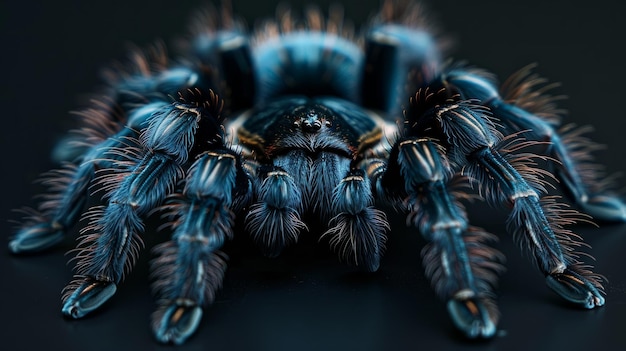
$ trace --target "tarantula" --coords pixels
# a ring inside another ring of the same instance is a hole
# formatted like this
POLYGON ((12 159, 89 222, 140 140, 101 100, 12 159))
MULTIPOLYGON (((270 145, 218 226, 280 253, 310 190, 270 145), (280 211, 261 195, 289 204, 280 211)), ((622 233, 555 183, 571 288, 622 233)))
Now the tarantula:
POLYGON ((560 112, 546 82, 527 67, 499 86, 488 72, 462 64, 444 63, 442 41, 417 3, 399 0, 386 0, 378 13, 358 36, 344 21, 341 11, 333 8, 327 18, 317 9, 308 10, 302 20, 287 10, 250 33, 227 9, 207 11, 195 24, 181 60, 169 61, 162 46, 132 53, 128 66, 109 70, 107 90, 80 114, 84 124, 61 143, 53 155, 64 164, 45 179, 50 191, 37 210, 28 210, 28 216, 8 245, 13 254, 30 253, 54 247, 82 216, 86 221, 77 250, 75 279, 64 289, 62 313, 71 318, 80 318, 104 305, 131 268, 141 248, 142 217, 156 209, 163 211, 164 225, 172 227, 172 239, 156 247, 157 258, 153 262, 154 287, 159 306, 153 316, 153 330, 158 341, 180 344, 196 331, 204 307, 211 303, 222 281, 227 259, 220 247, 237 232, 248 232, 268 257, 277 256, 307 228, 301 216, 309 213, 327 224, 324 237, 344 260, 368 271, 377 271, 390 227, 381 203, 407 214, 407 223, 430 242, 422 252, 425 269, 438 295, 445 300, 453 323, 470 338, 491 337, 496 333, 498 314, 493 292, 498 274, 502 271, 501 254, 487 245, 494 236, 470 224, 461 201, 471 196, 481 196, 494 206, 510 206, 508 228, 529 252, 551 288, 566 300, 589 309, 604 305, 602 278, 580 261, 576 250, 583 240, 565 227, 587 217, 569 208, 545 190, 553 178, 559 181, 564 191, 583 212, 601 221, 626 221, 626 207, 616 196, 606 195, 605 182, 587 153, 593 148, 580 129, 560 128, 560 112), (235 217, 241 218, 245 228, 235 228, 235 217), (97 203, 85 212, 88 198, 97 203), (542 166, 554 168, 554 175, 542 166))

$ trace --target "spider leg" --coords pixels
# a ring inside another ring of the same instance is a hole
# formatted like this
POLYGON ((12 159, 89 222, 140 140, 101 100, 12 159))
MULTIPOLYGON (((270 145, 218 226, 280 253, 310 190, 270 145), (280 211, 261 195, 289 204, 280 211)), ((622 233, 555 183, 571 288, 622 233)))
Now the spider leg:
POLYGON ((9 250, 14 253, 38 252, 54 246, 62 240, 66 231, 76 223, 88 197, 88 190, 97 169, 111 169, 111 162, 119 158, 108 150, 124 147, 128 138, 137 138, 137 131, 145 127, 144 123, 151 113, 166 103, 167 97, 194 86, 210 89, 222 84, 229 88, 223 90, 239 92, 229 97, 229 107, 233 109, 247 108, 252 106, 255 86, 249 82, 254 80, 250 50, 248 39, 237 30, 220 30, 214 29, 195 36, 191 50, 196 62, 168 67, 167 59, 163 48, 159 46, 144 52, 137 50, 131 54, 129 67, 111 70, 106 74, 109 86, 103 98, 95 101, 92 107, 79 113, 85 125, 61 141, 53 151, 53 159, 65 163, 65 167, 52 173, 46 182, 51 189, 38 211, 30 210, 24 224, 16 233, 9 244, 9 250))
POLYGON ((418 91, 407 113, 409 121, 421 115, 422 121, 407 124, 408 133, 431 133, 438 128, 446 138, 449 152, 455 164, 462 166, 470 177, 475 179, 482 192, 491 203, 503 203, 512 207, 508 223, 517 238, 529 247, 541 272, 545 274, 549 286, 557 293, 567 300, 587 308, 592 308, 603 305, 605 300, 602 294, 601 277, 588 270, 586 266, 577 260, 579 254, 573 250, 583 244, 578 236, 562 227, 577 221, 576 211, 567 211, 552 198, 541 199, 541 192, 545 190, 542 171, 529 161, 531 155, 515 154, 515 147, 508 151, 504 148, 502 155, 497 148, 498 132, 488 116, 488 112, 485 108, 470 101, 464 100, 457 94, 449 95, 454 91, 444 79, 436 93, 428 93, 428 89, 418 91))
POLYGON ((52 247, 62 241, 66 231, 76 223, 88 197, 88 189, 93 180, 96 169, 111 169, 113 160, 118 160, 119 156, 108 152, 112 149, 124 147, 129 138, 136 138, 139 130, 144 129, 147 118, 157 109, 166 104, 167 95, 174 94, 195 84, 201 79, 190 67, 179 66, 164 68, 166 58, 158 47, 152 52, 133 51, 129 68, 109 71, 109 88, 104 97, 92 101, 91 106, 77 114, 82 118, 83 126, 72 132, 53 149, 53 159, 64 164, 62 169, 51 172, 50 177, 43 182, 49 186, 49 192, 39 207, 39 211, 29 211, 30 215, 9 243, 9 250, 14 253, 38 252, 52 247), (159 73, 153 73, 150 69, 158 69, 159 73))
POLYGON ((286 246, 297 241, 301 229, 306 229, 306 225, 300 220, 300 210, 302 206, 302 193, 290 174, 278 167, 272 167, 268 172, 259 172, 264 174, 264 179, 260 187, 258 195, 258 201, 251 206, 246 219, 246 229, 261 247, 265 255, 272 257, 278 256, 286 246))
POLYGON ((9 244, 10 251, 14 253, 25 253, 42 251, 58 244, 63 238, 67 230, 76 223, 85 206, 88 195, 88 189, 93 180, 96 169, 112 168, 115 160, 120 158, 108 151, 112 149, 118 149, 124 146, 128 139, 136 136, 136 130, 143 128, 147 119, 154 112, 168 103, 162 102, 155 102, 139 108, 130 113, 127 126, 112 136, 89 148, 83 156, 78 166, 67 164, 63 170, 57 171, 58 176, 50 178, 51 190, 57 193, 48 195, 49 200, 39 207, 44 211, 36 217, 35 222, 28 222, 16 232, 9 244))
POLYGON ((409 76, 419 71, 420 77, 413 77, 417 85, 431 80, 441 64, 441 43, 433 34, 433 29, 429 27, 421 6, 416 3, 408 2, 384 1, 380 13, 374 20, 365 37, 365 55, 362 87, 361 91, 362 99, 362 105, 366 108, 385 112, 394 117, 402 113, 401 107, 404 103, 405 98, 416 86, 407 86, 409 76))
MULTIPOLYGON (((237 183, 237 177, 241 167, 237 156, 227 150, 213 150, 205 153, 195 161, 186 178, 184 189, 181 195, 172 197, 167 207, 170 213, 170 217, 175 218, 173 239, 158 246, 155 250, 159 257, 153 262, 152 273, 157 279, 153 286, 159 299, 159 307, 153 316, 153 330, 159 342, 181 344, 196 330, 202 315, 202 308, 213 301, 216 291, 221 285, 226 267, 226 256, 219 251, 226 239, 232 237, 233 215, 231 208, 242 206, 233 202, 241 202, 246 196, 233 197, 237 183)), ((248 181, 245 193, 251 192, 251 182, 248 181)))
POLYGON ((75 278, 65 289, 62 310, 64 314, 73 318, 79 318, 96 309, 112 296, 125 271, 129 271, 141 246, 139 235, 143 228, 140 217, 155 207, 172 189, 177 179, 182 179, 183 173, 180 165, 185 163, 194 141, 194 135, 200 125, 207 126, 217 134, 219 130, 216 109, 222 108, 216 96, 212 94, 210 103, 212 111, 193 103, 176 103, 164 106, 151 115, 139 141, 141 147, 134 150, 138 160, 132 160, 130 156, 133 152, 128 147, 118 150, 119 154, 128 155, 127 160, 117 162, 118 166, 125 164, 128 168, 127 174, 115 172, 101 181, 105 188, 110 187, 107 195, 109 199, 107 207, 93 209, 90 214, 91 222, 83 233, 94 230, 95 234, 85 235, 81 241, 75 278))
MULTIPOLYGON (((518 238, 529 246, 541 271, 545 274, 549 287, 567 300, 587 308, 592 308, 603 305, 601 278, 577 260, 578 255, 573 248, 582 245, 580 238, 562 227, 576 222, 576 216, 554 201, 540 201, 540 192, 544 190, 543 172, 528 160, 529 155, 514 153, 520 148, 504 149, 501 155, 497 149, 499 137, 497 129, 490 119, 486 108, 471 101, 463 100, 454 86, 450 86, 446 79, 438 79, 417 90, 405 112, 405 121, 400 138, 390 155, 386 171, 380 177, 381 171, 375 169, 369 173, 381 178, 377 189, 384 189, 393 194, 416 194, 417 186, 426 181, 433 182, 445 177, 446 172, 466 174, 480 186, 481 193, 492 203, 505 203, 513 208, 509 218, 509 225, 518 238), (402 188, 393 181, 400 178, 410 181, 402 188), (444 153, 449 161, 444 162, 444 153)), ((441 214, 441 229, 462 231, 466 229, 465 219, 456 208, 449 209, 451 201, 439 192, 430 189, 424 195, 424 184, 421 190, 421 212, 418 216, 420 225, 429 224, 441 214)), ((471 326, 472 320, 469 316, 478 317, 490 307, 477 308, 474 301, 470 303, 460 303, 456 300, 448 306, 456 324, 462 329, 471 326)), ((448 252, 431 266, 447 271, 450 265, 448 252)), ((449 251, 467 240, 449 240, 454 245, 438 245, 449 251)), ((482 286, 488 285, 492 278, 485 278, 482 286)), ((463 256, 457 252, 459 262, 463 262, 463 256)), ((420 228, 423 232, 430 233, 427 228, 420 228)), ((479 248, 482 253, 489 252, 479 248)), ((429 251, 437 253, 437 249, 429 251)))
POLYGON ((239 28, 212 28, 216 23, 203 23, 198 26, 199 31, 194 37, 191 43, 191 50, 190 55, 196 59, 199 71, 214 75, 212 84, 207 88, 223 91, 226 95, 221 97, 226 101, 228 110, 237 111, 253 107, 256 91, 256 85, 251 83, 256 81, 254 64, 252 58, 249 38, 239 28))
POLYGON ((346 260, 369 271, 376 271, 379 266, 386 238, 384 233, 390 229, 385 213, 373 207, 374 199, 370 182, 364 171, 356 169, 349 172, 345 178, 338 184, 334 190, 332 202, 332 212, 338 214, 329 221, 329 228, 321 237, 328 236, 331 244, 340 254, 346 260))
MULTIPOLYGON (((131 102, 140 96, 141 100, 155 98, 162 99, 163 93, 174 94, 182 90, 181 102, 163 108, 152 115, 140 138, 140 150, 136 150, 140 157, 136 160, 123 159, 115 164, 118 168, 130 165, 126 176, 113 175, 101 181, 108 190, 109 204, 105 209, 91 211, 91 229, 98 233, 84 237, 78 259, 76 279, 65 289, 63 312, 67 315, 77 318, 97 308, 112 296, 125 270, 129 270, 140 246, 138 235, 142 230, 140 217, 158 205, 162 199, 171 191, 175 182, 183 176, 181 168, 185 163, 189 153, 195 154, 216 142, 222 143, 222 127, 217 117, 224 103, 211 92, 208 101, 195 102, 197 90, 185 92, 184 88, 190 85, 206 89, 224 85, 226 91, 238 90, 238 94, 228 97, 229 107, 235 110, 251 106, 255 87, 249 83, 252 78, 252 67, 248 40, 237 30, 232 31, 206 27, 209 32, 198 33, 192 44, 192 57, 197 60, 187 67, 183 66, 167 69, 159 69, 160 73, 153 79, 141 77, 121 81, 125 85, 116 92, 122 98, 131 102), (199 143, 194 144, 194 134, 197 128, 200 135, 195 135, 199 143)), ((174 317, 184 314, 190 329, 199 313, 191 307, 189 311, 178 310, 174 317)), ((113 148, 111 153, 123 156, 129 153, 128 148, 113 148)), ((185 321, 168 326, 172 330, 184 328, 185 321)), ((164 331, 160 337, 177 339, 182 335, 170 336, 164 331)))
POLYGON ((440 145, 433 139, 409 137, 397 141, 388 165, 383 162, 370 162, 369 173, 380 183, 377 189, 393 189, 387 184, 394 179, 403 179, 404 192, 407 197, 406 202, 410 211, 407 222, 419 230, 429 243, 422 253, 425 270, 437 294, 447 302, 448 311, 456 327, 470 338, 491 337, 495 334, 498 317, 497 307, 493 301, 493 290, 499 272, 504 270, 500 262, 503 258, 499 252, 487 246, 484 241, 493 240, 493 236, 477 228, 468 225, 465 213, 446 184, 448 178, 451 173, 450 165, 440 145))
POLYGON ((115 289, 110 287, 119 283, 125 270, 129 270, 136 253, 140 248, 141 242, 138 236, 143 229, 140 217, 156 206, 159 200, 167 194, 181 173, 179 165, 173 160, 161 154, 147 154, 136 166, 137 171, 125 177, 118 188, 112 192, 108 206, 103 210, 91 210, 92 228, 99 234, 84 237, 81 246, 85 246, 78 255, 77 272, 75 279, 66 289, 63 309, 63 313, 74 318, 79 318, 97 308, 111 296, 115 289))
POLYGON ((98 98, 92 99, 91 107, 76 113, 81 119, 82 126, 71 132, 54 147, 51 158, 58 163, 80 161, 95 145, 105 140, 118 132, 123 132, 124 127, 139 128, 139 124, 134 124, 130 113, 137 107, 157 102, 168 101, 167 96, 175 96, 178 92, 197 85, 208 84, 211 78, 199 74, 195 67, 180 65, 169 66, 164 47, 157 45, 147 50, 133 50, 130 55, 129 62, 120 67, 114 67, 106 71, 104 75, 107 86, 104 91, 98 93, 98 98))
MULTIPOLYGON (((540 200, 540 195, 508 161, 494 148, 484 148, 474 153, 473 160, 479 165, 468 171, 476 178, 485 181, 480 183, 497 187, 499 200, 512 206, 509 223, 513 231, 518 237, 531 251, 540 270, 546 277, 548 286, 565 299, 588 309, 603 305, 605 300, 602 294, 601 278, 587 269, 578 259, 574 247, 582 245, 577 236, 562 227, 570 223, 576 218, 566 216, 572 211, 563 210, 563 206, 556 203, 550 198, 540 200)), ((493 190, 483 190, 488 192, 493 190)))
POLYGON ((555 175, 560 181, 566 194, 586 213, 600 221, 619 222, 626 221, 626 205, 617 197, 606 193, 606 186, 597 170, 597 166, 592 164, 590 153, 593 149, 590 142, 580 136, 580 129, 571 129, 561 136, 555 129, 556 122, 538 115, 546 115, 552 117, 556 114, 553 104, 554 97, 546 96, 542 90, 533 91, 532 88, 544 81, 524 70, 513 77, 513 86, 508 88, 513 96, 508 99, 501 97, 495 86, 485 74, 475 70, 459 68, 454 68, 445 74, 447 81, 461 90, 465 99, 479 99, 482 104, 489 107, 495 117, 513 131, 523 131, 531 139, 549 141, 548 154, 553 158, 556 169, 555 175), (532 113, 515 104, 505 102, 516 98, 522 106, 527 105, 538 112, 532 113))

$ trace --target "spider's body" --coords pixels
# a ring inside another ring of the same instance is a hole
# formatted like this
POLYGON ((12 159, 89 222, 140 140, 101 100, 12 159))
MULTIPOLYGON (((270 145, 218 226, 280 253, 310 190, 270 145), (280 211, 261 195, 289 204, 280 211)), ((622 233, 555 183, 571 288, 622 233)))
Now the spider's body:
POLYGON ((576 130, 558 135, 558 112, 543 80, 524 70, 499 88, 489 74, 466 66, 442 64, 439 43, 425 25, 420 7, 410 2, 389 0, 358 40, 343 24, 336 10, 328 19, 312 9, 301 23, 287 12, 276 22, 268 22, 250 38, 241 25, 230 16, 209 15, 197 26, 184 60, 172 64, 159 54, 135 54, 133 69, 112 75, 109 94, 81 113, 87 124, 54 153, 68 165, 50 176, 51 195, 14 236, 9 248, 15 253, 39 251, 55 245, 78 220, 92 186, 103 204, 86 211, 87 224, 78 250, 76 276, 64 293, 63 313, 76 319, 98 308, 111 297, 140 249, 143 216, 158 207, 165 211, 164 220, 173 230, 172 240, 157 246, 153 270, 159 307, 154 316, 154 332, 159 341, 181 343, 197 329, 203 307, 211 302, 221 283, 225 267, 225 256, 219 251, 226 239, 247 231, 267 256, 276 256, 308 228, 301 218, 306 213, 320 219, 327 229, 321 236, 347 261, 368 271, 378 270, 389 226, 385 213, 376 206, 384 202, 409 215, 406 222, 430 242, 422 252, 426 271, 439 295, 447 301, 449 312, 456 326, 469 337, 490 337, 495 334, 498 314, 493 299, 493 286, 501 269, 501 254, 486 245, 493 236, 471 225, 460 202, 469 195, 461 185, 473 184, 491 204, 510 206, 509 228, 530 251, 549 286, 566 300, 590 309, 604 304, 601 279, 580 262, 574 249, 583 243, 565 227, 581 216, 546 194, 547 174, 533 159, 540 158, 556 169, 555 176, 580 209, 602 221, 626 221, 626 208, 619 199, 604 194, 598 174, 589 164, 584 141, 576 130), (545 155, 536 155, 524 150, 530 146, 545 148, 545 155), (244 218, 245 228, 235 228, 235 217, 244 218))

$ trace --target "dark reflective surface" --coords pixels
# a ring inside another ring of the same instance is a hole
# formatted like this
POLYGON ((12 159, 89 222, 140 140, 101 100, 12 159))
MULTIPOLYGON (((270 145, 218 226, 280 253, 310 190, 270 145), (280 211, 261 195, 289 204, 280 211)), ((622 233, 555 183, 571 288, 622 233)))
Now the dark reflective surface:
MULTIPOLYGON (((603 226, 600 230, 587 225, 576 228, 593 247, 596 270, 608 278, 606 307, 587 312, 564 303, 545 286, 544 279, 504 232, 504 212, 473 204, 472 222, 502 237, 498 246, 507 256, 507 271, 501 279, 498 302, 502 313, 499 336, 490 342, 467 342, 453 328, 442 302, 436 298, 423 274, 419 253, 424 244, 418 233, 405 229, 403 216, 394 216, 387 252, 377 274, 358 273, 338 262, 323 243, 317 245, 315 229, 304 235, 300 244, 276 259, 263 258, 242 233, 227 249, 231 258, 224 286, 212 307, 206 311, 198 333, 179 349, 186 350, 256 349, 261 350, 379 350, 383 349, 576 350, 618 350, 626 348, 626 278, 625 267, 626 225, 603 226)), ((76 109, 97 83, 98 68, 123 57, 128 41, 142 46, 162 37, 168 43, 182 34, 190 12, 204 1, 190 1, 181 6, 167 1, 113 1, 98 3, 75 1, 50 2, 34 1, 1 5, 0 14, 3 71, 0 85, 3 127, 0 142, 2 149, 0 220, 3 235, 10 235, 10 221, 20 218, 11 209, 34 203, 28 199, 42 188, 32 184, 38 174, 53 166, 47 159, 54 142, 74 123, 67 111, 76 109)), ((502 79, 528 63, 539 62, 537 72, 564 85, 555 92, 571 96, 562 105, 572 112, 567 120, 595 125, 594 139, 609 146, 598 155, 611 173, 624 171, 622 149, 626 146, 624 101, 626 73, 620 5, 617 1, 598 1, 584 7, 564 2, 527 1, 513 4, 496 1, 467 2, 442 0, 431 6, 446 32, 456 37, 458 45, 452 56, 496 72, 502 79)), ((154 304, 148 285, 149 250, 145 250, 136 268, 104 309, 80 321, 65 320, 61 315, 60 292, 72 275, 64 253, 73 247, 74 239, 69 236, 60 249, 37 256, 13 257, 3 250, 0 260, 3 326, 0 330, 0 342, 9 350, 63 349, 124 350, 166 349, 154 342, 148 325, 154 304)), ((273 2, 258 8, 236 1, 234 6, 247 18, 274 14, 273 2)), ((364 18, 374 6, 346 4, 346 13, 357 20, 364 18)), ((166 233, 154 234, 153 224, 144 237, 148 247, 166 238, 166 233)))

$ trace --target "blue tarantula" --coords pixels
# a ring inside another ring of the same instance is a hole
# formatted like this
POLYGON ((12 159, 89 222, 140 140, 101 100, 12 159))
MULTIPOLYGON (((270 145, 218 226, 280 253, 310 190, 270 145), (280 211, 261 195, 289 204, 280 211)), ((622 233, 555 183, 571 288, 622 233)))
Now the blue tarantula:
POLYGON ((461 201, 474 195, 471 185, 493 206, 509 206, 508 228, 531 254, 551 289, 568 301, 589 309, 604 305, 602 278, 578 259, 582 239, 565 227, 587 217, 568 207, 545 190, 553 178, 560 182, 564 191, 583 212, 600 221, 626 221, 626 207, 618 198, 606 194, 606 181, 588 156, 594 145, 580 134, 585 130, 559 127, 560 112, 545 80, 526 67, 499 87, 490 73, 461 64, 443 63, 443 40, 429 24, 419 4, 401 0, 385 0, 378 13, 358 36, 343 20, 343 13, 334 7, 327 16, 311 8, 302 19, 285 10, 250 34, 228 9, 207 11, 196 23, 181 60, 170 62, 161 46, 133 53, 128 66, 110 71, 107 91, 79 114, 84 124, 63 141, 53 155, 64 164, 45 179, 50 191, 37 210, 28 210, 28 217, 8 245, 13 254, 30 253, 54 247, 82 216, 86 221, 76 253, 76 276, 64 291, 62 313, 78 319, 102 306, 114 293, 142 247, 143 217, 155 210, 163 211, 164 225, 172 227, 173 239, 157 246, 153 265, 154 287, 159 306, 153 316, 153 330, 159 342, 183 343, 198 327, 204 307, 211 303, 223 279, 227 256, 219 250, 235 233, 235 217, 243 219, 245 228, 267 256, 277 256, 307 228, 301 215, 312 214, 327 224, 323 236, 343 259, 370 272, 378 269, 389 226, 385 213, 376 207, 385 204, 407 214, 407 223, 430 242, 423 251, 424 268, 438 295, 445 300, 453 323, 470 338, 491 337, 496 333, 498 314, 493 291, 498 273, 503 270, 500 253, 487 245, 494 236, 470 224, 461 201))

